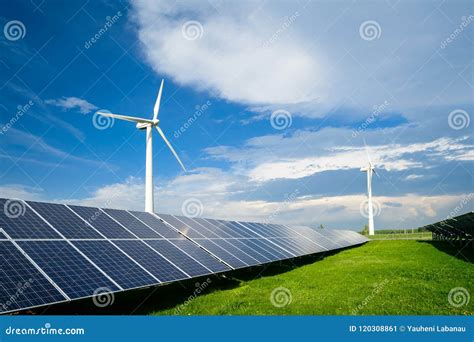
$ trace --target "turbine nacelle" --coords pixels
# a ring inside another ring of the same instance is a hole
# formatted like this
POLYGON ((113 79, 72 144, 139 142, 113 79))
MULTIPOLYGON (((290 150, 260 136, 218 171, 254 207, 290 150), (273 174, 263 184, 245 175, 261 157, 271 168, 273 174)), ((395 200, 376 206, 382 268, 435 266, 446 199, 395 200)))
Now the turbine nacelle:
POLYGON ((143 130, 150 126, 150 127, 155 126, 159 123, 159 120, 155 120, 151 122, 139 122, 136 124, 136 128, 140 130, 143 130))
POLYGON ((116 114, 106 112, 98 111, 97 114, 104 116, 135 123, 138 130, 147 130, 146 135, 146 162, 145 205, 145 212, 153 212, 153 206, 154 200, 153 189, 152 161, 153 155, 152 151, 153 129, 154 127, 160 136, 168 147, 184 171, 187 172, 179 157, 159 126, 158 113, 159 113, 161 97, 164 83, 164 80, 162 80, 153 111, 153 118, 151 119, 142 118, 116 114))

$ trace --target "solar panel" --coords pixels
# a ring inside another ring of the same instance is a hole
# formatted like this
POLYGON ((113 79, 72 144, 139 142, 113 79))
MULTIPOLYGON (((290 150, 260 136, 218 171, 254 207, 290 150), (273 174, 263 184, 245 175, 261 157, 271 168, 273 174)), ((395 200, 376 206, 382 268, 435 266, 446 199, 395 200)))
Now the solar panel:
POLYGON ((42 217, 46 220, 58 231, 68 239, 99 239, 103 238, 102 236, 63 204, 58 204, 46 203, 27 201, 28 204, 42 217))
MULTIPOLYGON (((184 235, 190 238, 200 238, 207 237, 203 234, 205 233, 204 231, 200 232, 196 231, 192 228, 181 221, 176 217, 172 215, 162 214, 157 214, 157 216, 173 227, 184 235)), ((211 236, 212 238, 216 235, 212 234, 211 236)))
POLYGON ((170 282, 190 278, 190 276, 185 273, 176 266, 159 254, 153 249, 142 241, 132 240, 118 240, 114 242, 118 247, 130 256, 144 268, 147 270, 162 282, 170 282))
POLYGON ((38 269, 31 263, 27 259, 15 246, 11 241, 0 241, 0 313, 2 313, 58 302, 67 300, 38 269))
POLYGON ((18 244, 41 269, 66 293, 69 298, 74 299, 92 296, 97 289, 104 288, 114 291, 119 290, 119 287, 83 256, 66 241, 19 241, 18 244))
POLYGON ((197 244, 190 241, 186 239, 178 239, 176 240, 169 240, 169 242, 176 246, 190 256, 197 260, 203 265, 214 273, 218 273, 231 270, 232 269, 220 261, 214 256, 198 246, 197 244))
POLYGON ((161 236, 159 235, 149 227, 127 211, 114 209, 104 209, 104 211, 123 226, 125 227, 134 234, 140 238, 161 238, 161 236))
POLYGON ((85 240, 81 241, 74 241, 73 244, 124 289, 131 289, 160 283, 159 281, 141 267, 132 259, 122 252, 109 241, 89 240, 85 240))
POLYGON ((153 215, 149 213, 143 212, 131 211, 132 215, 133 215, 139 219, 161 236, 167 238, 180 238, 184 235, 182 235, 168 225, 164 223, 159 219, 153 215))
POLYGON ((147 240, 146 243, 166 258, 175 265, 179 265, 180 269, 187 273, 190 277, 195 277, 214 273, 208 269, 197 261, 166 240, 147 240))
POLYGON ((57 233, 43 220, 37 215, 31 209, 25 202, 18 200, 14 200, 0 199, 0 226, 12 239, 61 239, 61 236, 57 233))
POLYGON ((112 239, 132 239, 136 238, 133 234, 128 231, 122 226, 105 213, 105 212, 98 208, 69 205, 67 206, 74 211, 78 215, 92 226, 107 238, 112 239))
POLYGON ((354 232, 346 231, 314 230, 307 227, 263 223, 241 222, 147 213, 142 212, 14 200, 0 199, 0 203, 4 208, 0 213, 0 276, 0 313, 7 312, 64 301, 94 296, 98 292, 113 292, 156 285, 244 268, 359 244, 366 242, 366 238, 354 232), (21 282, 27 282, 29 275, 34 280, 14 301, 10 300, 21 282), (4 209, 8 205, 16 205, 9 211, 4 209))

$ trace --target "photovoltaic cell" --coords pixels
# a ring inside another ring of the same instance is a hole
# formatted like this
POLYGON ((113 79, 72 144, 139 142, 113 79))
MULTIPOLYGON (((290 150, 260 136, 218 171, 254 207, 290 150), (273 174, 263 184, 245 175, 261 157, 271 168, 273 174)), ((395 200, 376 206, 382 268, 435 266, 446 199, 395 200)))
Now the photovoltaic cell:
POLYGON ((13 239, 61 239, 61 236, 54 231, 48 224, 32 211, 23 201, 15 200, 0 199, 0 227, 13 239))
POLYGON ((149 227, 140 221, 135 217, 127 211, 114 209, 104 209, 104 211, 125 227, 130 231, 140 238, 161 238, 161 236, 159 235, 149 227))
POLYGON ((168 241, 176 246, 195 259, 212 271, 212 272, 217 273, 231 270, 231 268, 226 265, 218 260, 213 256, 206 251, 201 248, 194 243, 186 239, 174 239, 168 241))
POLYGON ((242 240, 237 239, 233 239, 232 242, 233 245, 238 248, 245 253, 250 257, 259 263, 266 263, 273 259, 273 256, 269 257, 268 258, 268 254, 267 250, 265 250, 259 247, 248 239, 242 240))
POLYGON ((98 208, 69 205, 67 206, 71 209, 83 219, 87 221, 93 227, 107 238, 112 239, 135 239, 136 237, 107 215, 107 214, 98 208))
POLYGON ((192 228, 181 221, 174 216, 173 215, 161 214, 157 214, 161 219, 165 221, 186 236, 190 238, 201 238, 206 236, 201 232, 196 231, 192 228))
POLYGON ((77 247, 100 268, 112 278, 117 283, 124 289, 128 289, 157 284, 160 283, 148 273, 140 267, 127 256, 123 253, 109 241, 83 241, 74 241, 73 244, 77 247))
MULTIPOLYGON (((214 240, 206 239, 194 239, 197 243, 208 251, 213 254, 226 263, 235 269, 247 267, 249 266, 249 264, 245 262, 239 258, 245 258, 249 257, 239 250, 234 247, 229 249, 227 244, 221 239, 212 239, 214 240)), ((255 265, 255 261, 252 261, 251 265, 255 265)))
POLYGON ((166 240, 147 240, 146 243, 174 264, 179 266, 184 272, 193 277, 205 275, 212 273, 211 271, 207 269, 202 265, 172 244, 166 240))
POLYGON ((210 241, 218 246, 222 249, 228 252, 246 264, 250 266, 256 265, 259 263, 257 258, 253 257, 246 251, 238 245, 238 241, 235 239, 212 239, 210 241))
POLYGON ((120 289, 68 243, 69 242, 57 240, 59 241, 17 241, 21 247, 58 286, 72 299, 93 296, 95 291, 102 289, 107 289, 107 291, 116 291, 120 289))
POLYGON ((181 238, 182 235, 172 228, 153 215, 145 212, 131 211, 132 214, 143 222, 151 228, 157 233, 161 236, 167 238, 181 238))
POLYGON ((0 313, 49 304, 57 302, 65 301, 66 299, 33 265, 14 245, 11 241, 0 241, 0 313))
POLYGON ((101 239, 104 238, 85 222, 64 205, 62 204, 56 204, 27 201, 28 204, 36 211, 56 229, 68 239, 101 239))
POLYGON ((142 241, 130 240, 117 240, 115 242, 121 249, 162 282, 168 282, 186 279, 188 276, 164 258, 157 253, 149 246, 142 241))

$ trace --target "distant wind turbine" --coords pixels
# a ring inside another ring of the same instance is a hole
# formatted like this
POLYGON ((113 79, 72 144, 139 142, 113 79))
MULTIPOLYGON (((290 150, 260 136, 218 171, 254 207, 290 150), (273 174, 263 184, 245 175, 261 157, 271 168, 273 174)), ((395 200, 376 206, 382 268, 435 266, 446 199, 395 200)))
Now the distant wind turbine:
POLYGON ((374 218, 372 198, 372 177, 373 173, 377 174, 373 165, 371 161, 368 149, 364 138, 364 143, 366 154, 367 154, 368 164, 366 167, 363 167, 359 170, 367 173, 367 182, 368 204, 368 218, 369 234, 370 236, 374 235, 374 218))
POLYGON ((162 80, 154 108, 153 118, 152 120, 141 118, 115 114, 101 111, 98 111, 97 114, 108 117, 121 120, 130 121, 136 123, 136 128, 142 130, 146 129, 146 163, 145 206, 145 211, 148 212, 153 213, 154 209, 154 199, 153 176, 153 160, 152 146, 153 136, 152 131, 154 127, 167 145, 185 172, 186 172, 186 169, 172 146, 165 136, 158 124, 159 123, 158 116, 163 88, 164 80, 162 80))

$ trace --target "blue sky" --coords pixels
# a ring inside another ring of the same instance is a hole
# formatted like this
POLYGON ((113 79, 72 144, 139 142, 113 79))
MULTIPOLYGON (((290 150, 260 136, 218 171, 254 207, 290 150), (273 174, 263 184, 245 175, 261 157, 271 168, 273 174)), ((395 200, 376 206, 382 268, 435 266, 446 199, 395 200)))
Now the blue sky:
POLYGON ((0 152, 0 196, 134 209, 143 209, 145 135, 130 123, 115 121, 99 129, 94 114, 99 108, 126 115, 150 117, 161 79, 165 80, 159 123, 190 171, 185 175, 161 140, 154 139, 155 211, 182 214, 184 203, 197 203, 202 216, 277 222, 358 229, 367 221, 360 211, 366 192, 365 175, 358 170, 366 163, 363 139, 367 141, 380 176, 375 178, 373 188, 377 209, 376 228, 409 228, 442 219, 451 213, 472 210, 474 160, 471 117, 473 110, 473 11, 471 2, 350 2, 340 3, 296 1, 266 2, 229 2, 213 0, 196 2, 127 1, 43 1, 1 2, 0 71, 0 117, 2 126, 0 152))

